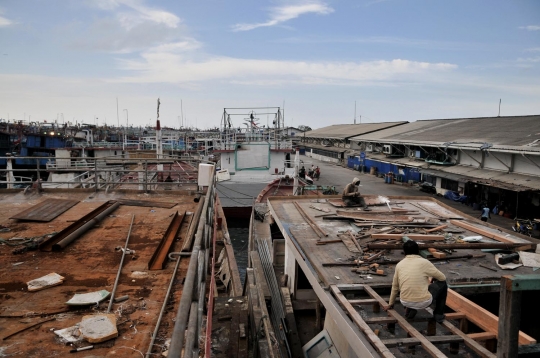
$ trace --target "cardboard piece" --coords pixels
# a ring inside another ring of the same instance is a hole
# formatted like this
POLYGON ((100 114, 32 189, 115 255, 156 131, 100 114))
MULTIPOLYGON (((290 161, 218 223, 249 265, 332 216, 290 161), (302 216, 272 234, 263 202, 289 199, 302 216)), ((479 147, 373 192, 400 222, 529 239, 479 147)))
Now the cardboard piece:
POLYGON ((540 254, 536 253, 526 252, 521 251, 519 252, 520 260, 523 264, 523 266, 528 267, 540 267, 540 254))

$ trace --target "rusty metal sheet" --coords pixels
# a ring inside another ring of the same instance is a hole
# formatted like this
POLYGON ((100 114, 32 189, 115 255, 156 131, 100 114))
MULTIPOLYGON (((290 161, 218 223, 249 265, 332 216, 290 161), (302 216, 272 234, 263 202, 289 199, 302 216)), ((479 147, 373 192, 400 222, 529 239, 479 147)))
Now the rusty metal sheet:
POLYGON ((63 213, 75 205, 79 202, 78 200, 56 199, 46 199, 40 203, 11 217, 13 219, 28 221, 49 222, 63 213))
POLYGON ((140 200, 120 200, 120 204, 122 205, 131 206, 150 207, 165 208, 169 209, 172 208, 178 204, 175 202, 159 202, 140 200))

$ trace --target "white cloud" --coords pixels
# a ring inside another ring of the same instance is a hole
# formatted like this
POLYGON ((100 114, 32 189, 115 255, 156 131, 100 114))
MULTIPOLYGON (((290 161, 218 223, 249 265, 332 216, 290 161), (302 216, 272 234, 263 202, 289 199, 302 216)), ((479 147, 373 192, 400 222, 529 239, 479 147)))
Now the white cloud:
POLYGON ((540 26, 538 25, 530 25, 528 26, 522 26, 518 28, 521 29, 522 29, 530 31, 540 31, 540 26))
POLYGON ((120 69, 133 72, 133 74, 113 80, 115 82, 142 83, 166 83, 182 85, 189 85, 209 81, 222 81, 227 83, 264 84, 325 84, 338 85, 363 84, 376 82, 381 83, 408 81, 427 80, 431 75, 453 70, 458 67, 452 64, 419 62, 399 59, 362 62, 319 62, 248 59, 225 57, 214 57, 201 60, 195 60, 184 50, 192 48, 193 44, 175 44, 163 45, 142 53, 140 59, 118 60, 120 69), (169 51, 172 47, 176 51, 169 51))
POLYGON ((14 22, 5 17, 1 16, 3 13, 2 9, 1 11, 0 9, 0 27, 6 27, 14 24, 14 22))
POLYGON ((325 15, 335 11, 325 3, 315 1, 294 5, 290 5, 274 8, 270 10, 270 18, 268 21, 261 23, 256 23, 248 24, 244 23, 236 24, 232 27, 234 31, 247 31, 262 27, 267 27, 274 26, 299 17, 299 16, 310 13, 325 15))
POLYGON ((68 44, 72 47, 88 50, 122 53, 128 53, 142 50, 163 43, 178 42, 183 38, 182 29, 178 29, 182 20, 171 12, 146 6, 142 0, 98 0, 90 3, 90 5, 111 14, 111 16, 101 16, 95 19, 91 24, 76 28, 78 22, 69 26, 76 27, 63 32, 72 37, 68 44))
POLYGON ((148 21, 164 25, 171 28, 176 28, 180 22, 180 18, 173 13, 158 9, 152 8, 143 4, 143 0, 98 0, 92 4, 103 10, 110 11, 115 11, 119 9, 126 9, 129 11, 122 10, 117 12, 117 17, 124 28, 129 29, 138 24, 145 21, 148 21))
POLYGON ((532 58, 518 58, 517 61, 519 63, 536 63, 540 62, 540 56, 532 58))
POLYGON ((535 47, 537 48, 529 48, 524 51, 528 52, 540 52, 540 47, 535 47))

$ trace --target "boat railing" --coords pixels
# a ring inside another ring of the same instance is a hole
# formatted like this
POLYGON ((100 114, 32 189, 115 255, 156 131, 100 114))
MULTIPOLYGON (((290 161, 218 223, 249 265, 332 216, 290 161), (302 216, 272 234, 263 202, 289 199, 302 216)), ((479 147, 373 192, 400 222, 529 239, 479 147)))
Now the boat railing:
POLYGON ((234 150, 238 148, 238 145, 245 145, 252 144, 254 145, 265 144, 269 145, 270 150, 292 149, 293 145, 291 140, 282 140, 274 141, 269 138, 237 138, 235 134, 232 138, 220 139, 214 140, 214 149, 219 150, 234 150))
POLYGON ((32 157, 36 162, 35 168, 13 168, 14 157, 0 157, 8 162, 6 167, 0 169, 0 184, 10 189, 30 185, 41 177, 43 186, 47 188, 72 188, 79 187, 100 190, 120 187, 128 189, 142 190, 146 192, 165 189, 169 190, 175 187, 179 188, 187 185, 191 188, 197 185, 197 169, 195 164, 188 164, 192 162, 199 163, 192 158, 175 158, 171 157, 162 159, 148 158, 133 159, 119 158, 86 158, 69 166, 51 162, 46 169, 39 165, 41 157, 32 157))

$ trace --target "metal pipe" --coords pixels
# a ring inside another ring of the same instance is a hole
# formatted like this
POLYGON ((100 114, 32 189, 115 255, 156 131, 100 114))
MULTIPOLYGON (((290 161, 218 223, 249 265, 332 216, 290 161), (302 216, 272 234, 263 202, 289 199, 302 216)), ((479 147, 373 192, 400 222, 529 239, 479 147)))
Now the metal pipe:
POLYGON ((128 247, 128 245, 131 233, 134 220, 134 215, 133 213, 131 222, 127 236, 124 248, 119 266, 119 267, 113 288, 110 298, 109 304, 108 306, 107 313, 110 313, 113 304, 114 298, 116 291, 122 268, 124 260, 128 247))
POLYGON ((102 220, 105 217, 114 211, 120 206, 120 202, 117 202, 92 219, 90 220, 78 229, 57 243, 52 246, 52 251, 60 251, 73 241, 75 240, 102 220))
MULTIPOLYGON (((195 277, 197 272, 197 259, 203 236, 207 218, 205 214, 199 221, 189 265, 184 284, 184 287, 177 314, 173 331, 171 344, 169 350, 169 355, 172 357, 181 357, 182 350, 189 312, 192 300, 195 277)), ((208 188, 207 196, 206 194, 204 204, 202 211, 206 214, 212 196, 213 186, 213 182, 208 188)))
MULTIPOLYGON (((187 330, 186 339, 184 353, 184 358, 192 358, 193 354, 193 348, 196 340, 197 332, 197 320, 198 316, 197 303, 195 301, 191 303, 189 315, 188 332, 187 330)), ((172 357, 179 357, 181 356, 172 355, 172 357)), ((170 355, 170 349, 169 352, 170 355)))
POLYGON ((170 295, 175 278, 177 272, 182 258, 182 256, 187 256, 192 254, 190 253, 186 253, 172 252, 169 254, 169 258, 172 259, 170 255, 175 254, 179 255, 178 259, 176 260, 176 264, 171 276, 167 291, 159 314, 153 334, 152 334, 150 343, 146 354, 146 358, 151 357, 152 353, 153 346, 158 333, 162 318, 164 314, 170 295))
MULTIPOLYGON (((205 295, 206 287, 206 283, 204 280, 201 284, 201 289, 199 293, 199 296, 197 304, 197 323, 196 330, 197 332, 201 332, 202 326, 202 318, 204 313, 205 295)), ((207 322, 207 324, 211 324, 211 322, 207 322)), ((197 343, 197 351, 199 347, 197 343)))

